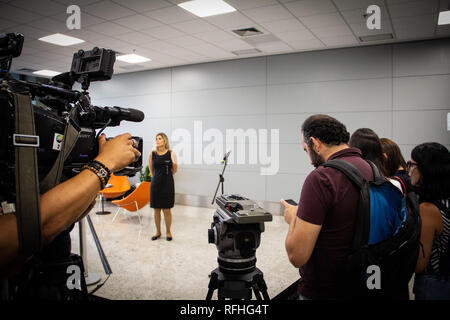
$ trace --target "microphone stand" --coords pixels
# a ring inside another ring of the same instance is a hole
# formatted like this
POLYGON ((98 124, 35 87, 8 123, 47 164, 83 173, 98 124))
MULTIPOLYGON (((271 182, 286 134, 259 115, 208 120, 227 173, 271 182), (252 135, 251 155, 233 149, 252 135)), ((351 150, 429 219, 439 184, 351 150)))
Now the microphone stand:
POLYGON ((213 205, 217 195, 220 185, 221 185, 221 191, 223 196, 224 192, 224 173, 227 165, 229 154, 230 156, 231 151, 228 151, 224 156, 222 162, 224 162, 224 166, 221 174, 219 174, 219 182, 216 189, 211 205, 213 205))

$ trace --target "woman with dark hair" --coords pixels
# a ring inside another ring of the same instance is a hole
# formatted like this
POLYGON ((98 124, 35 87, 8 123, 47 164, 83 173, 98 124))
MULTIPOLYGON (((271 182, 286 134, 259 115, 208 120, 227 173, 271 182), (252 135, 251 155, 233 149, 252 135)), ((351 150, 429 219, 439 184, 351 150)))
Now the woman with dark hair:
POLYGON ((420 214, 422 222, 421 237, 421 244, 422 248, 417 262, 414 289, 416 300, 423 300, 450 299, 450 246, 449 242, 450 236, 450 152, 446 147, 438 143, 424 143, 412 149, 411 158, 407 165, 412 185, 417 188, 420 205, 420 214))
POLYGON ((382 148, 380 140, 378 136, 372 129, 366 128, 360 128, 355 131, 350 138, 349 145, 350 147, 354 147, 360 149, 362 153, 362 157, 373 162, 384 176, 389 176, 386 171, 384 165, 384 160, 382 152, 382 148))
POLYGON ((399 181, 391 179, 389 174, 386 169, 384 163, 385 159, 383 155, 381 142, 378 136, 372 129, 366 128, 360 128, 355 131, 350 138, 349 142, 349 146, 352 147, 357 148, 361 150, 362 156, 365 160, 369 160, 375 164, 379 170, 381 174, 385 176, 387 179, 401 191, 403 192, 401 184, 399 181))
POLYGON ((398 145, 393 141, 387 138, 381 138, 380 141, 382 146, 382 150, 384 158, 384 165, 386 172, 387 176, 400 182, 402 189, 403 193, 406 194, 413 190, 408 172, 406 169, 406 162, 403 157, 400 149, 398 145))

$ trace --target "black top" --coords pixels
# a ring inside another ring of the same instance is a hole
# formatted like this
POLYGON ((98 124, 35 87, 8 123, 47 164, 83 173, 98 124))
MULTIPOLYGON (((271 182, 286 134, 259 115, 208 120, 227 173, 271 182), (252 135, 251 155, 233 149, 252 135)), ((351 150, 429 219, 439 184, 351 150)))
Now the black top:
POLYGON ((150 193, 150 208, 159 208, 166 209, 174 207, 174 197, 175 193, 174 186, 174 182, 172 172, 172 167, 171 150, 162 155, 158 155, 156 151, 152 151, 152 163, 154 170, 152 174, 150 193))
POLYGON ((404 195, 414 190, 413 186, 411 184, 410 177, 407 170, 398 170, 391 178, 396 180, 400 182, 404 195))

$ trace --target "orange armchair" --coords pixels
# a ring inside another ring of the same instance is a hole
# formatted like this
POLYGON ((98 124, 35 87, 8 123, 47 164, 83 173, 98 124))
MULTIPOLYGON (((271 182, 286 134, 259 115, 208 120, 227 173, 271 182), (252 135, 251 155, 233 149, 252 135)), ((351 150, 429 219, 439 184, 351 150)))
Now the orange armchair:
POLYGON ((100 191, 99 192, 103 197, 109 199, 113 199, 117 198, 122 195, 126 192, 130 190, 131 187, 127 176, 116 176, 112 174, 107 184, 112 186, 110 187, 106 187, 100 191))
POLYGON ((119 213, 121 209, 134 212, 137 211, 138 213, 139 222, 142 228, 142 219, 139 210, 149 203, 150 199, 150 182, 141 182, 138 186, 134 191, 124 198, 119 200, 113 200, 112 203, 119 207, 112 221, 113 223, 119 213))

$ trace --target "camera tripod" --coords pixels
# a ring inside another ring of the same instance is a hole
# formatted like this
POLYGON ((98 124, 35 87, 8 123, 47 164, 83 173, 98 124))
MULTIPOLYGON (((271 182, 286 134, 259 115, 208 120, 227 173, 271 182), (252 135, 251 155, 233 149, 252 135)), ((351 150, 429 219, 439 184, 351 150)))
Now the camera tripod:
POLYGON ((211 278, 208 287, 209 289, 207 295, 206 300, 211 300, 214 290, 218 288, 218 299, 221 300, 227 299, 242 300, 250 300, 252 297, 252 288, 257 300, 270 300, 267 291, 267 286, 263 278, 263 274, 257 267, 251 272, 242 274, 224 273, 217 268, 212 271, 210 276, 211 278))
POLYGON ((224 173, 228 163, 228 158, 231 152, 232 151, 228 151, 224 156, 222 162, 223 164, 224 162, 224 166, 221 174, 219 174, 219 180, 214 196, 212 200, 211 205, 213 205, 215 200, 220 186, 221 186, 221 191, 223 196, 224 192, 224 181, 225 181, 224 177, 224 173))

